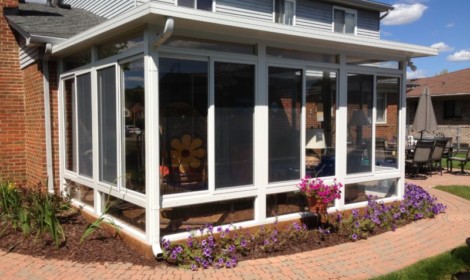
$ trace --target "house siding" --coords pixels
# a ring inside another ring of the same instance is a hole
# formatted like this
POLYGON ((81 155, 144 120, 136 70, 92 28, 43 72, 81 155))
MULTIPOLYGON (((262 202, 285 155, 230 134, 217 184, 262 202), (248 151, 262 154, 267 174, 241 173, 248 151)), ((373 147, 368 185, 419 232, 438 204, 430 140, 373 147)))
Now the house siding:
POLYGON ((273 22, 273 0, 218 0, 216 3, 216 12, 218 13, 249 18, 267 22, 273 22))
POLYGON ((300 27, 310 28, 318 30, 328 31, 332 31, 332 5, 326 3, 310 1, 306 0, 297 0, 296 19, 296 25, 300 27))
POLYGON ((380 37, 380 18, 379 13, 370 11, 359 10, 358 12, 357 31, 357 36, 363 37, 378 38, 380 37))
POLYGON ((146 1, 124 0, 104 0, 100 1, 90 0, 65 0, 63 4, 68 4, 75 8, 81 8, 106 18, 111 18, 127 11, 134 7, 138 3, 136 2, 142 3, 146 1))

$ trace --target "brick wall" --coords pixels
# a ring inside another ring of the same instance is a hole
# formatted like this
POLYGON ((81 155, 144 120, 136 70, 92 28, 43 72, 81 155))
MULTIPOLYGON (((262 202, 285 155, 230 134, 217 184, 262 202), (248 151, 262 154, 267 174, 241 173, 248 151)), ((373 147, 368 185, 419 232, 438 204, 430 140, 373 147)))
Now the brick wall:
POLYGON ((0 104, 0 136, 0 180, 11 180, 23 186, 26 182, 25 132, 25 115, 23 78, 23 74, 19 67, 19 54, 18 45, 14 35, 3 15, 3 11, 5 7, 14 7, 18 5, 18 1, 10 1, 0 0, 0 104))
POLYGON ((46 160, 45 129, 44 98, 44 94, 42 68, 42 63, 39 61, 29 66, 23 70, 25 94, 25 145, 26 167, 26 178, 28 186, 33 186, 40 185, 45 187, 47 185, 46 160))

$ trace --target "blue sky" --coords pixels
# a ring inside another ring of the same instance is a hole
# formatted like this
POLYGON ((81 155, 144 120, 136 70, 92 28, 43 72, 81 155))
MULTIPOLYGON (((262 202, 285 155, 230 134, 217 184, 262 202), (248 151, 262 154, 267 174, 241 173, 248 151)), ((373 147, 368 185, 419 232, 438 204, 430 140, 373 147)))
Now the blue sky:
POLYGON ((418 67, 414 73, 408 67, 408 78, 417 78, 434 76, 443 70, 447 70, 451 72, 470 67, 470 0, 377 0, 380 2, 390 4, 394 6, 395 10, 382 20, 381 31, 381 38, 384 40, 415 44, 417 45, 438 47, 440 51, 438 56, 432 57, 413 59, 414 64, 418 67))

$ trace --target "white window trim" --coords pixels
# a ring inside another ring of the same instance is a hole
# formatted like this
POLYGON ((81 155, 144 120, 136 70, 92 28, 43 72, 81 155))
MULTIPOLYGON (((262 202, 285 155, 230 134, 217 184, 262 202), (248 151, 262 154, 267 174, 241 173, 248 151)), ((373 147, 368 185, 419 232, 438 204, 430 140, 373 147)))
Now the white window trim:
POLYGON ((358 22, 358 14, 357 10, 351 9, 346 8, 338 6, 333 6, 332 11, 332 32, 340 34, 351 35, 357 35, 357 31, 358 27, 357 28, 358 22), (346 13, 350 13, 355 15, 355 22, 354 29, 354 33, 347 33, 344 31, 340 33, 339 32, 335 32, 335 10, 341 10, 345 12, 346 13))
MULTIPOLYGON (((216 6, 215 4, 216 0, 212 0, 211 3, 211 7, 210 11, 213 12, 215 12, 215 6, 216 6)), ((201 10, 204 11, 206 10, 198 9, 197 6, 197 0, 192 0, 193 2, 194 3, 192 8, 197 10, 201 10)), ((181 6, 179 4, 179 0, 177 0, 173 3, 175 3, 175 6, 188 8, 189 7, 181 6)))

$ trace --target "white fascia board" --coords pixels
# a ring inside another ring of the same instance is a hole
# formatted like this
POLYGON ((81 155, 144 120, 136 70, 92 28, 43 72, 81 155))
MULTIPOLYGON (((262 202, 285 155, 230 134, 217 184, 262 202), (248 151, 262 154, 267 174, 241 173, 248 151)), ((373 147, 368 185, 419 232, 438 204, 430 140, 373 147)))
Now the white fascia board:
POLYGON ((82 45, 110 32, 130 25, 135 26, 139 24, 152 23, 162 20, 166 17, 174 17, 176 29, 184 27, 191 29, 209 31, 225 34, 229 31, 236 31, 238 36, 244 36, 283 41, 290 41, 294 40, 306 44, 343 50, 400 56, 410 58, 438 55, 437 49, 428 47, 374 39, 323 31, 319 31, 305 28, 255 20, 186 8, 150 2, 129 11, 75 36, 60 44, 53 47, 52 55, 58 55, 77 45, 82 45))

